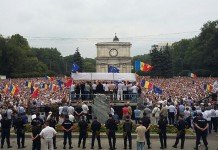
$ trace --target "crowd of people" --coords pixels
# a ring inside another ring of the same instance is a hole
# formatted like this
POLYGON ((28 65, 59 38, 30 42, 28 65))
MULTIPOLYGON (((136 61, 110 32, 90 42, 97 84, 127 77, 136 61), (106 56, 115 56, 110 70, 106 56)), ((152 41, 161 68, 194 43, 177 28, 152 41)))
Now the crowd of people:
MULTIPOLYGON (((49 81, 43 78, 20 79, 2 80, 0 82, 1 91, 0 94, 0 102, 1 138, 1 145, 2 149, 6 138, 8 148, 11 148, 10 137, 10 129, 13 126, 17 135, 17 144, 18 148, 25 148, 25 125, 30 122, 32 126, 32 130, 33 150, 37 149, 41 149, 41 139, 44 139, 46 148, 56 149, 56 132, 55 128, 57 124, 60 124, 64 133, 64 140, 63 147, 65 150, 68 140, 69 148, 73 148, 71 139, 72 137, 72 125, 77 123, 80 128, 79 133, 78 147, 86 148, 86 143, 88 124, 91 123, 92 133, 92 138, 91 149, 94 149, 94 142, 97 137, 99 149, 102 149, 100 137, 100 131, 101 125, 95 116, 90 116, 90 110, 85 100, 91 100, 97 93, 108 94, 112 102, 116 101, 129 103, 136 102, 138 96, 142 101, 143 107, 137 107, 133 111, 131 105, 126 105, 122 108, 123 114, 120 118, 111 105, 111 111, 109 112, 109 119, 105 122, 106 132, 108 136, 109 144, 109 149, 116 149, 116 136, 117 124, 123 123, 124 145, 124 149, 127 149, 127 141, 129 141, 129 149, 132 149, 132 137, 131 133, 133 125, 132 118, 138 126, 136 129, 137 137, 137 149, 144 149, 144 142, 146 141, 148 148, 151 148, 150 135, 150 129, 152 125, 157 125, 159 129, 159 135, 162 149, 167 148, 166 133, 166 125, 173 125, 178 129, 176 141, 173 147, 177 147, 180 138, 181 140, 181 149, 184 149, 185 135, 185 128, 192 128, 196 133, 196 143, 195 148, 198 149, 201 137, 207 150, 208 149, 207 136, 207 130, 210 134, 212 131, 217 132, 218 120, 218 111, 215 103, 210 102, 206 105, 201 100, 210 95, 210 91, 206 91, 203 87, 204 83, 211 84, 218 79, 214 78, 199 78, 195 79, 184 77, 177 77, 169 79, 155 79, 145 78, 154 85, 159 87, 164 91, 161 95, 153 92, 152 89, 140 87, 140 81, 135 82, 121 81, 113 82, 115 81, 74 81, 70 87, 58 86, 55 90, 42 88, 42 84, 55 84, 56 81, 49 81), (30 88, 25 85, 26 81, 30 81, 34 87, 40 89, 37 97, 32 98, 30 88), (19 92, 15 95, 5 91, 5 86, 11 84, 15 85, 19 88, 19 92), (74 108, 70 102, 78 102, 74 108), (28 120, 27 112, 31 114, 31 119, 28 120), (43 106, 44 111, 38 110, 43 106)), ((64 80, 61 77, 56 80, 64 80)))

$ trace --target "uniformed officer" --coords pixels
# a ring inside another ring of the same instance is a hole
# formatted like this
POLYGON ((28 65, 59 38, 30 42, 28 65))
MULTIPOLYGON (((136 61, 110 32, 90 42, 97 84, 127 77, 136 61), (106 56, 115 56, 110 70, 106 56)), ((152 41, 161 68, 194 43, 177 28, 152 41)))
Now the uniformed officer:
POLYGON ((40 114, 38 113, 36 113, 36 118, 33 119, 31 123, 32 126, 34 126, 38 125, 40 129, 41 132, 42 129, 42 125, 43 127, 44 121, 40 118, 40 114))
POLYGON ((92 138, 91 149, 94 149, 94 144, 95 138, 97 138, 98 144, 99 149, 102 149, 101 144, 100 135, 101 123, 97 121, 97 117, 94 117, 94 119, 91 125, 92 134, 92 138))
POLYGON ((158 122, 159 133, 159 137, 161 145, 160 149, 168 148, 167 147, 167 142, 166 129, 168 122, 166 118, 162 115, 161 114, 160 119, 158 122))
POLYGON ((117 125, 113 119, 112 120, 112 116, 113 115, 109 114, 109 119, 105 122, 105 126, 108 131, 107 132, 109 143, 110 150, 112 150, 116 149, 115 144, 116 146, 116 136, 115 132, 118 128, 117 129, 117 125), (112 143, 112 138, 113 140, 113 146, 112 143))
POLYGON ((39 133, 40 135, 41 129, 41 123, 39 122, 35 124, 36 125, 32 127, 32 142, 33 140, 32 146, 32 150, 41 150, 41 139, 39 133))
POLYGON ((6 140, 8 148, 12 148, 12 146, 10 144, 10 134, 11 122, 8 118, 7 120, 7 114, 4 114, 2 119, 1 122, 1 133, 2 131, 1 138, 1 148, 3 148, 5 139, 6 137, 6 140))
POLYGON ((69 116, 67 115, 66 114, 64 122, 62 124, 62 128, 64 132, 64 140, 63 145, 64 145, 63 149, 66 149, 67 139, 68 138, 69 145, 69 149, 70 149, 74 148, 72 146, 72 141, 71 140, 72 136, 71 132, 73 128, 73 121, 72 123, 69 119, 69 116))
POLYGON ((180 114, 179 117, 179 121, 175 124, 175 128, 176 127, 178 131, 177 130, 177 135, 175 143, 172 147, 177 148, 177 144, 179 143, 179 139, 181 139, 181 149, 184 149, 185 135, 185 130, 188 126, 189 125, 185 122, 183 116, 184 118, 184 116, 180 114))
POLYGON ((204 145, 205 145, 206 149, 207 150, 208 150, 207 133, 208 135, 207 130, 209 126, 209 125, 206 119, 203 118, 203 114, 201 112, 200 114, 199 112, 198 117, 194 124, 196 128, 196 147, 194 149, 198 150, 198 145, 200 141, 201 137, 202 137, 204 145))
POLYGON ((145 111, 143 114, 143 118, 141 119, 142 123, 143 126, 146 127, 147 132, 145 132, 145 135, 148 148, 148 149, 152 148, 149 146, 151 145, 150 138, 150 134, 151 122, 149 117, 147 117, 145 111))
POLYGON ((127 138, 129 142, 129 149, 132 149, 132 137, 131 133, 132 129, 132 123, 129 116, 126 116, 126 119, 124 123, 123 124, 123 131, 124 135, 123 133, 124 137, 124 149, 127 149, 127 138))
MULTIPOLYGON (((55 129, 56 127, 57 122, 55 116, 53 115, 50 116, 52 117, 48 120, 49 126, 55 129)), ((54 149, 57 149, 56 142, 56 135, 54 135, 53 140, 53 145, 54 149)))
POLYGON ((23 119, 21 118, 21 114, 18 114, 18 116, 16 120, 15 118, 14 124, 14 128, 17 135, 17 140, 18 150, 21 146, 22 144, 22 148, 25 148, 24 144, 25 140, 25 123, 23 119))
POLYGON ((87 130, 88 124, 85 120, 85 116, 82 116, 81 119, 78 124, 79 128, 79 136, 78 147, 80 147, 82 139, 83 141, 83 145, 82 149, 83 149, 87 148, 85 147, 87 135, 87 130))

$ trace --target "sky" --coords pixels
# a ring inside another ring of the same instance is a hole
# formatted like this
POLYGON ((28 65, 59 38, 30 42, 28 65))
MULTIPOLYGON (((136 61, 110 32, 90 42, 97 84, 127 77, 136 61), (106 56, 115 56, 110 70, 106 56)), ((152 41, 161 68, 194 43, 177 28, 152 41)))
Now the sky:
POLYGON ((62 56, 73 55, 78 46, 82 57, 95 58, 96 56, 96 48, 95 44, 99 42, 111 42, 116 32, 121 42, 132 42, 131 52, 131 56, 148 54, 152 44, 165 43, 170 43, 185 39, 191 38, 198 35, 203 24, 209 21, 213 21, 218 19, 218 0, 18 0, 0 0, 0 34, 6 37, 16 34, 20 34, 28 40, 30 47, 55 47, 61 52, 62 56))

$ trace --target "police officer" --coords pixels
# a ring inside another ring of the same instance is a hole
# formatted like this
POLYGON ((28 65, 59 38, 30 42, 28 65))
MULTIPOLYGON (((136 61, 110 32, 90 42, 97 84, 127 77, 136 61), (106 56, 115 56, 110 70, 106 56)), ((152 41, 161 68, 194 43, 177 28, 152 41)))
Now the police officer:
POLYGON ((97 121, 97 117, 94 117, 94 119, 91 125, 92 134, 92 138, 91 149, 94 149, 94 144, 95 138, 97 138, 98 144, 99 149, 102 149, 101 144, 100 135, 101 123, 97 121))
POLYGON ((166 116, 165 118, 162 114, 160 117, 160 120, 158 122, 159 133, 159 137, 161 145, 160 149, 168 148, 167 147, 167 142, 166 129, 168 122, 166 118, 166 116))
POLYGON ((69 116, 67 115, 66 114, 64 122, 62 124, 62 128, 64 132, 64 140, 63 145, 64 145, 63 149, 66 149, 67 139, 68 137, 69 143, 69 149, 70 149, 74 148, 72 146, 72 141, 71 140, 72 136, 71 132, 73 128, 73 121, 72 123, 69 119, 69 116))
POLYGON ((12 148, 12 146, 10 146, 10 134, 11 122, 8 118, 7 120, 7 114, 4 114, 2 119, 1 122, 1 133, 2 131, 1 138, 1 148, 3 148, 5 139, 6 137, 6 140, 8 148, 12 148))
POLYGON ((36 113, 36 118, 33 119, 31 123, 32 126, 34 126, 38 125, 40 129, 41 132, 42 129, 42 125, 43 127, 44 121, 40 118, 40 114, 38 113, 36 113))
POLYGON ((16 120, 15 118, 14 124, 14 128, 17 135, 17 140, 18 150, 21 146, 22 144, 22 148, 25 148, 24 144, 25 140, 25 123, 23 119, 22 121, 21 114, 18 114, 18 116, 16 120), (21 144, 20 142, 21 139, 21 144))
POLYGON ((132 137, 131 133, 132 129, 132 123, 129 116, 126 116, 126 119, 124 123, 123 124, 123 131, 124 135, 123 133, 124 137, 124 149, 127 149, 127 138, 129 142, 129 149, 132 149, 132 137))
POLYGON ((143 118, 141 119, 142 123, 143 126, 146 127, 147 132, 145 132, 145 135, 148 148, 148 149, 152 148, 149 146, 151 145, 150 138, 150 134, 151 122, 149 117, 147 117, 145 111, 143 114, 143 118))
POLYGON ((175 143, 172 147, 177 148, 177 144, 179 143, 179 139, 181 139, 181 149, 184 149, 185 135, 185 130, 188 126, 189 125, 185 122, 183 116, 184 118, 184 116, 180 114, 179 117, 179 121, 175 124, 175 128, 176 127, 178 131, 177 130, 177 135, 175 143))
POLYGON ((85 116, 82 116, 81 119, 78 124, 79 128, 79 136, 78 147, 80 147, 82 139, 83 141, 83 145, 82 149, 83 149, 87 148, 85 147, 87 135, 87 130, 88 124, 85 120, 85 116))
POLYGON ((38 122, 35 124, 36 125, 32 127, 32 139, 33 143, 32 144, 32 150, 41 150, 41 139, 39 133, 40 135, 41 129, 41 124, 42 123, 38 122))
POLYGON ((115 122, 112 118, 112 116, 113 115, 109 114, 109 119, 105 122, 105 126, 107 130, 107 132, 109 143, 110 150, 112 150, 116 149, 115 144, 116 146, 116 136, 115 132, 118 128, 117 129, 117 124, 115 122), (112 138, 113 140, 113 146, 112 143, 112 138))
MULTIPOLYGON (((57 122, 55 116, 53 115, 52 114, 50 119, 48 119, 49 126, 55 129, 56 127, 57 122)), ((56 135, 54 135, 53 140, 53 145, 54 149, 57 149, 56 142, 56 135)))
POLYGON ((201 137, 202 137, 204 145, 205 145, 206 149, 207 150, 208 150, 207 133, 208 135, 207 130, 209 126, 209 125, 206 119, 203 118, 203 114, 201 112, 200 114, 199 112, 198 117, 194 124, 196 128, 196 147, 194 149, 198 150, 198 145, 200 142, 201 137))

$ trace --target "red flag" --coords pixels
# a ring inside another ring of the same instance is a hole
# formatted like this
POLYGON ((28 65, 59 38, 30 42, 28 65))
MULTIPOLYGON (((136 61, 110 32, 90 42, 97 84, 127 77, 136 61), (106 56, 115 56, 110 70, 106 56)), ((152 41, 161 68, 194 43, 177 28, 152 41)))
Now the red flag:
POLYGON ((147 64, 144 63, 143 70, 141 71, 147 72, 151 70, 152 70, 153 67, 151 65, 147 64))
POLYGON ((32 95, 32 98, 37 98, 38 96, 38 88, 35 88, 32 95))
POLYGON ((71 78, 70 80, 68 80, 65 84, 66 87, 70 87, 72 85, 73 81, 71 78))

